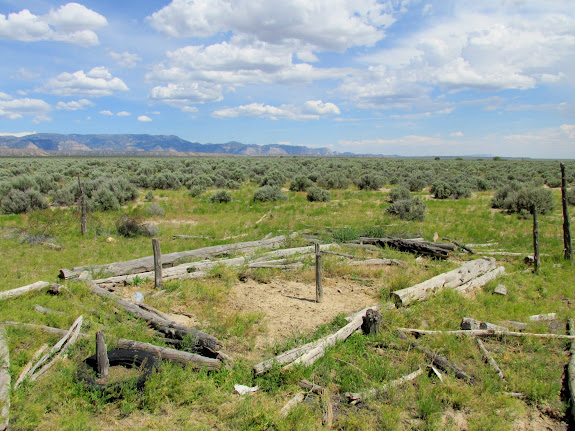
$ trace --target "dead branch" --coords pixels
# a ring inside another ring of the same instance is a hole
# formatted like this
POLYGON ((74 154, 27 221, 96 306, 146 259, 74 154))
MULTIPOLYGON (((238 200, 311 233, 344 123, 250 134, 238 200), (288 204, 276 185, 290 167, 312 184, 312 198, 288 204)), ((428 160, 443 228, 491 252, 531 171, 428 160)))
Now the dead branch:
POLYGON ((461 335, 485 337, 488 336, 499 336, 497 337, 505 336, 532 337, 541 338, 562 339, 567 339, 574 340, 575 336, 567 335, 543 333, 529 333, 508 331, 486 330, 449 330, 445 331, 437 330, 426 330, 407 328, 397 328, 397 330, 403 333, 407 333, 427 335, 440 335, 444 334, 453 335, 461 335))
POLYGON ((407 375, 401 377, 378 388, 374 388, 366 392, 358 393, 354 393, 348 392, 344 394, 350 403, 354 405, 362 401, 366 398, 370 396, 376 396, 386 391, 391 388, 397 387, 409 381, 412 381, 423 373, 423 368, 421 367, 415 371, 407 375))
POLYGON ((490 365, 497 373, 501 379, 505 381, 505 378, 502 372, 502 371, 492 356, 488 351, 483 343, 480 338, 475 339, 480 349, 490 365))

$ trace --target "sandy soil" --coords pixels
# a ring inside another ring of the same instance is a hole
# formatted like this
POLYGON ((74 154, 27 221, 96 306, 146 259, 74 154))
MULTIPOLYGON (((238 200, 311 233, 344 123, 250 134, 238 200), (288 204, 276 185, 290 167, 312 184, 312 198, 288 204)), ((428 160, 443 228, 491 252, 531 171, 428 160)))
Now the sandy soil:
POLYGON ((377 294, 377 287, 357 285, 344 280, 334 279, 323 279, 324 294, 322 303, 315 303, 315 284, 309 284, 278 279, 274 279, 268 284, 262 284, 250 279, 244 283, 240 283, 233 287, 229 301, 229 308, 238 312, 263 312, 266 316, 264 322, 268 331, 256 339, 256 348, 271 344, 280 339, 311 330, 322 324, 331 322, 335 316, 341 313, 349 314, 378 303, 377 294))

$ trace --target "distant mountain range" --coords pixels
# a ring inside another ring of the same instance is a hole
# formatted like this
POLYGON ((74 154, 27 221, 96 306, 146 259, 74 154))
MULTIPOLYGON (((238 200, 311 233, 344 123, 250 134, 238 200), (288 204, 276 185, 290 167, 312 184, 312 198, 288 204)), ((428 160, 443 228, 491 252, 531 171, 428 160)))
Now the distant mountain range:
POLYGON ((0 136, 0 155, 114 155, 118 154, 141 155, 162 155, 219 154, 252 156, 257 155, 308 155, 327 156, 340 154, 326 148, 311 148, 303 146, 279 145, 249 145, 234 141, 221 144, 203 144, 195 142, 190 142, 173 135, 117 134, 64 134, 38 133, 19 137, 13 136, 0 136))

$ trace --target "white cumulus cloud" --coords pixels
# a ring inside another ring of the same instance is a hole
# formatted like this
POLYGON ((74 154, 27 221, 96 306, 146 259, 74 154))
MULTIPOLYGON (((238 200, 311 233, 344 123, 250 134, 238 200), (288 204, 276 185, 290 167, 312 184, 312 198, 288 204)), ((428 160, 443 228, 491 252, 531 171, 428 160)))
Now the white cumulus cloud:
POLYGON ((285 119, 302 121, 309 120, 316 120, 321 118, 321 116, 336 115, 340 113, 339 109, 334 103, 324 103, 321 101, 308 101, 301 107, 286 104, 279 106, 264 105, 263 103, 254 103, 231 108, 226 108, 214 111, 211 115, 216 118, 232 118, 241 117, 264 118, 274 120, 285 119))
POLYGON ((98 36, 94 31, 108 24, 105 17, 77 3, 68 3, 55 10, 51 10, 47 15, 35 15, 27 9, 5 15, 0 13, 0 39, 16 40, 25 42, 46 41, 59 41, 71 43, 83 46, 93 46, 99 44, 98 36))
POLYGON ((138 116, 137 120, 141 122, 151 122, 152 120, 151 118, 145 115, 140 115, 142 116, 138 116))
POLYGON ((120 91, 128 91, 129 89, 123 81, 117 77, 113 77, 105 67, 96 67, 87 72, 80 70, 73 73, 64 72, 56 77, 48 80, 41 91, 62 96, 86 96, 97 97, 108 96, 120 91))
POLYGON ((134 68, 138 63, 142 61, 142 57, 137 54, 124 51, 126 52, 118 52, 110 51, 109 54, 120 66, 127 68, 134 68))
POLYGON ((74 111, 81 110, 88 106, 92 106, 95 104, 89 100, 85 99, 81 99, 77 101, 63 102, 61 101, 57 103, 56 108, 57 110, 61 110, 74 111))
POLYGON ((44 100, 27 98, 17 99, 9 98, 11 99, 0 99, 0 118, 15 119, 20 119, 27 115, 33 116, 37 119, 41 121, 48 118, 46 114, 51 110, 51 106, 46 102, 44 100))
POLYGON ((131 116, 131 113, 126 111, 121 111, 116 114, 116 115, 120 117, 124 117, 131 116))
POLYGON ((102 115, 108 116, 112 116, 115 114, 112 111, 108 110, 103 110, 99 112, 102 115))
POLYGON ((394 22, 392 2, 381 3, 375 0, 285 0, 281 2, 256 2, 248 0, 173 0, 171 3, 149 17, 149 22, 155 29, 173 37, 205 37, 221 32, 252 35, 260 40, 273 43, 296 41, 329 50, 342 51, 353 46, 371 46, 386 36, 384 30, 394 22))

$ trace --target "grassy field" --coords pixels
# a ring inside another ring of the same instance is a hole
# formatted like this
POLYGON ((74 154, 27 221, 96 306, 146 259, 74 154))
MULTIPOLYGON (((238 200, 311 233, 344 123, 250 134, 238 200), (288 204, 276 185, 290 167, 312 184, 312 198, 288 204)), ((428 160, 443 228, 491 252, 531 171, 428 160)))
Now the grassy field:
MULTIPOLYGON (((430 363, 429 359, 395 336, 391 328, 403 327, 445 330, 458 329, 463 316, 496 323, 505 320, 528 322, 529 315, 556 312, 558 324, 529 323, 528 332, 565 332, 566 319, 575 317, 574 267, 564 261, 560 189, 553 189, 556 210, 539 218, 542 267, 535 275, 520 257, 497 256, 498 262, 506 267, 507 275, 479 290, 473 298, 465 298, 447 290, 428 300, 403 309, 382 311, 385 328, 376 337, 354 334, 345 342, 335 346, 313 366, 282 373, 278 367, 258 378, 251 374, 253 364, 292 347, 333 332, 345 324, 344 316, 362 308, 350 309, 318 327, 271 338, 265 309, 242 310, 230 306, 230 299, 246 277, 256 283, 308 283, 311 299, 314 291, 314 265, 309 257, 301 270, 291 271, 215 268, 207 279, 166 281, 164 295, 152 299, 153 281, 143 280, 125 288, 127 294, 137 290, 145 294, 147 303, 165 312, 179 310, 191 313, 198 328, 221 339, 234 364, 211 373, 164 363, 140 393, 127 384, 119 397, 111 398, 83 386, 74 379, 79 362, 94 353, 93 334, 102 329, 110 347, 121 337, 161 344, 149 328, 109 302, 93 296, 82 282, 66 282, 67 291, 56 297, 37 292, 0 303, 2 320, 36 323, 67 329, 80 313, 85 317, 82 331, 91 336, 76 343, 67 357, 36 382, 26 383, 12 393, 11 423, 14 430, 316 430, 428 429, 477 430, 567 429, 569 401, 564 382, 570 344, 565 341, 506 337, 484 341, 508 380, 503 383, 484 360, 473 339, 450 335, 421 337, 420 344, 455 361, 476 379, 472 386, 446 373, 442 382, 426 373, 418 379, 354 406, 347 403, 343 393, 364 391, 396 379, 430 363), (323 396, 310 395, 284 418, 277 413, 300 389, 296 384, 302 377, 326 388, 323 396), (234 384, 261 387, 252 395, 241 396, 234 391, 234 384), (37 304, 62 313, 45 315, 33 310, 37 304), (507 287, 507 296, 493 295, 495 285, 502 283, 507 287), (525 399, 510 398, 505 392, 523 392, 525 399)), ((156 224, 163 254, 212 245, 260 239, 270 234, 310 233, 324 243, 356 239, 360 235, 395 236, 416 235, 431 241, 435 234, 467 244, 497 243, 489 249, 525 253, 532 251, 532 220, 491 209, 492 191, 474 192, 472 197, 458 200, 434 200, 427 189, 416 193, 427 206, 425 222, 407 222, 386 214, 390 184, 377 191, 363 191, 352 185, 342 190, 331 190, 330 202, 309 203, 304 192, 285 192, 290 199, 276 202, 253 202, 252 197, 257 185, 247 182, 231 192, 232 203, 211 203, 212 190, 194 198, 185 190, 153 190, 154 201, 166 211, 163 215, 149 215, 143 190, 138 199, 114 211, 88 213, 88 235, 81 236, 78 210, 74 207, 49 209, 16 215, 0 215, 0 240, 3 264, 0 270, 2 291, 42 280, 55 281, 60 268, 108 263, 152 255, 150 237, 125 238, 117 234, 116 223, 126 213, 156 224), (207 237, 174 241, 172 235, 191 235, 207 237), (39 243, 47 238, 62 249, 54 249, 39 243)), ((476 256, 455 252, 447 262, 421 259, 391 250, 360 250, 342 245, 338 251, 366 257, 399 258, 409 263, 405 268, 350 267, 342 257, 324 255, 325 303, 336 295, 335 282, 344 282, 348 288, 367 289, 375 301, 388 302, 391 291, 409 286, 456 267, 476 256)), ((59 338, 27 329, 8 326, 6 330, 11 357, 10 370, 14 380, 42 343, 54 344, 59 338)), ((310 241, 300 234, 285 246, 307 245, 310 241)), ((285 308, 286 315, 297 311, 285 308)))

